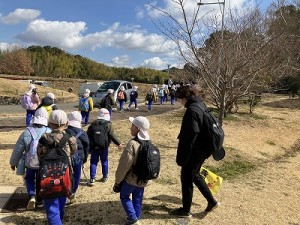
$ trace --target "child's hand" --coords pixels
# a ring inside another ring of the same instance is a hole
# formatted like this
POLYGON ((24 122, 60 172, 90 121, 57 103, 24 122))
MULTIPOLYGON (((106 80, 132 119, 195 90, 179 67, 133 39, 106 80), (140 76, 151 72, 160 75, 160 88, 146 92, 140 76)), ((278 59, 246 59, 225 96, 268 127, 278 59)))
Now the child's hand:
POLYGON ((123 145, 121 143, 118 147, 119 150, 122 150, 123 149, 123 145))
POLYGON ((115 193, 119 193, 120 191, 120 185, 115 183, 113 187, 113 190, 115 193))

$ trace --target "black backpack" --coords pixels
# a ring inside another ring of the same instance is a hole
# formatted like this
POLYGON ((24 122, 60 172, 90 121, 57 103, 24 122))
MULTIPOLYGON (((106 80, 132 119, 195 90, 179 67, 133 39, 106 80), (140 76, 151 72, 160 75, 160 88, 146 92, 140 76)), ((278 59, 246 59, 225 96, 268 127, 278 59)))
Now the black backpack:
POLYGON ((100 107, 103 108, 111 109, 112 107, 112 105, 111 98, 107 95, 103 97, 100 103, 100 107))
POLYGON ((160 170, 160 152, 159 150, 150 140, 148 141, 141 140, 136 137, 136 138, 132 139, 140 143, 140 147, 138 153, 138 154, 135 165, 133 167, 133 174, 134 174, 138 177, 137 181, 138 183, 147 182, 148 180, 155 179, 158 177, 160 170))
MULTIPOLYGON (((72 169, 68 154, 65 149, 66 143, 70 139, 71 135, 66 132, 60 141, 54 141, 54 145, 47 145, 48 150, 44 156, 40 161, 40 169, 39 173, 40 183, 40 187, 39 196, 43 199, 49 199, 61 197, 67 197, 71 195, 72 191, 72 169)), ((43 135, 40 140, 40 143, 47 143, 47 140, 43 135)))
POLYGON ((101 151, 105 149, 109 146, 108 129, 107 124, 111 122, 109 121, 102 122, 98 120, 96 121, 90 125, 87 131, 88 136, 90 141, 90 144, 93 150, 100 151, 101 151))
POLYGON ((223 147, 224 137, 225 135, 223 130, 217 119, 213 114, 210 109, 208 109, 204 103, 196 104, 196 105, 199 109, 200 108, 203 113, 203 123, 201 129, 200 127, 202 139, 201 145, 208 156, 212 155, 215 160, 222 160, 225 156, 225 152, 223 147))

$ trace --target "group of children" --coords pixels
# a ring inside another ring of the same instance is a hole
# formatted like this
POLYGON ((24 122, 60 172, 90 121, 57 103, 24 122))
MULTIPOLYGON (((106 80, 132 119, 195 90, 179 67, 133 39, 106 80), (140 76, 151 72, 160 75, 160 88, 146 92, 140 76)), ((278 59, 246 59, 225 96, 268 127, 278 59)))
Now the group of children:
MULTIPOLYGON (((44 208, 47 215, 48 224, 54 225, 58 225, 62 224, 65 206, 69 198, 69 203, 74 203, 76 200, 76 193, 79 186, 80 179, 83 166, 87 161, 90 152, 90 184, 93 185, 96 178, 96 170, 99 159, 101 160, 102 174, 101 182, 106 182, 108 179, 108 149, 111 142, 117 145, 120 151, 123 149, 123 145, 116 135, 113 128, 109 111, 105 108, 100 109, 97 119, 91 123, 86 132, 82 129, 82 113, 79 111, 72 112, 67 115, 65 111, 58 109, 52 111, 49 116, 46 108, 40 107, 35 112, 28 126, 19 137, 14 147, 10 160, 11 169, 15 170, 18 165, 20 159, 25 155, 25 162, 30 161, 29 153, 31 153, 32 143, 36 138, 39 139, 35 152, 37 158, 40 165, 32 169, 25 163, 25 182, 29 198, 27 209, 32 210, 36 208, 44 208), (72 189, 70 193, 62 196, 56 196, 49 198, 41 198, 41 165, 43 165, 43 160, 53 151, 52 147, 54 142, 56 147, 65 138, 66 134, 70 135, 62 149, 69 156, 72 175, 72 189), (32 129, 36 133, 36 137, 31 133, 32 129), (105 132, 106 137, 100 135, 105 132)), ((126 224, 140 224, 139 220, 141 215, 142 199, 146 183, 138 184, 131 172, 140 143, 134 140, 130 140, 122 153, 116 173, 116 181, 113 190, 120 193, 121 202, 127 215, 126 224), (132 200, 129 198, 132 194, 132 200)), ((132 136, 144 140, 150 140, 148 130, 150 125, 148 119, 142 116, 135 118, 130 118, 132 125, 130 131, 132 136)))

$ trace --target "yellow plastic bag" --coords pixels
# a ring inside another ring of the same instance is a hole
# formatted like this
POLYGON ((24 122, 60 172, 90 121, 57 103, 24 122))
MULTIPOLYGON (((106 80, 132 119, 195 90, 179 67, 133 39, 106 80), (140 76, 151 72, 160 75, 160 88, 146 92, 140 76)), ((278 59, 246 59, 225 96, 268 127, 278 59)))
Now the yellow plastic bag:
POLYGON ((209 188, 212 194, 217 194, 219 192, 223 179, 223 178, 215 174, 209 170, 203 167, 201 167, 200 171, 200 175, 203 177, 209 188))

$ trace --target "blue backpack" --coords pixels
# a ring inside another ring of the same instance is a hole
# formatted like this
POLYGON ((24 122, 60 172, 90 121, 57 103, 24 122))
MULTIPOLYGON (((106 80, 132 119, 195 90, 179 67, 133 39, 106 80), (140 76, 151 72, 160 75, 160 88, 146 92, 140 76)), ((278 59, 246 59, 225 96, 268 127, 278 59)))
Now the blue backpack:
POLYGON ((85 98, 81 98, 79 102, 79 110, 82 111, 89 111, 89 107, 90 109, 89 104, 88 100, 89 102, 89 97, 85 98))

